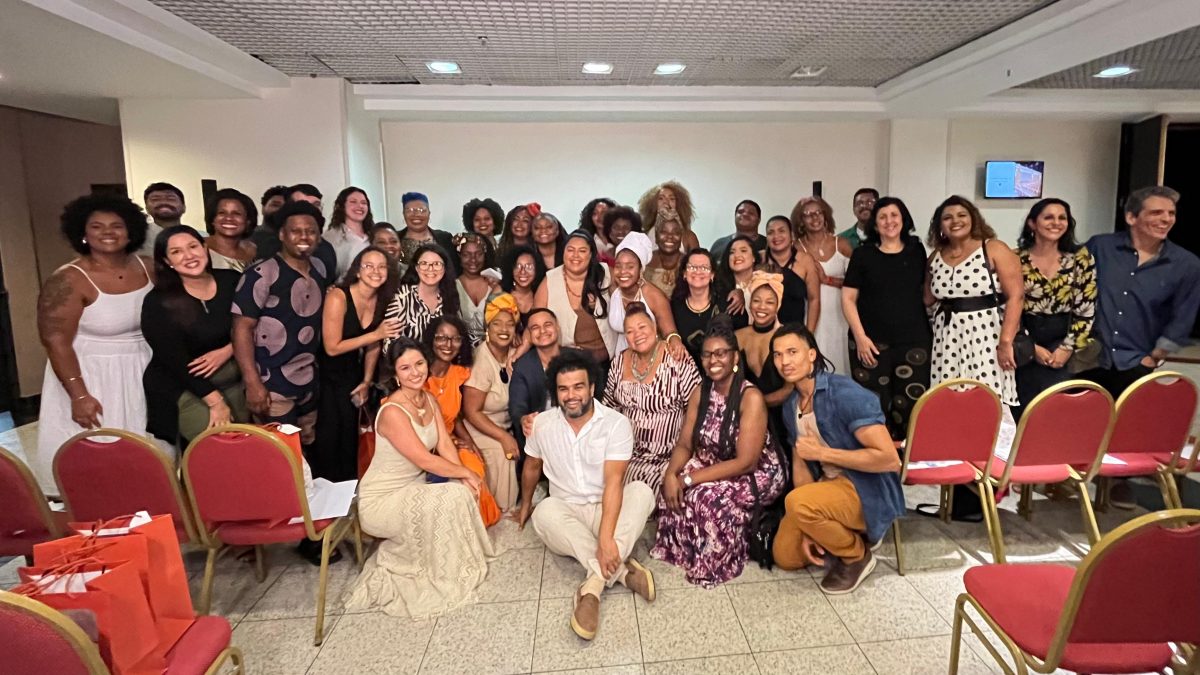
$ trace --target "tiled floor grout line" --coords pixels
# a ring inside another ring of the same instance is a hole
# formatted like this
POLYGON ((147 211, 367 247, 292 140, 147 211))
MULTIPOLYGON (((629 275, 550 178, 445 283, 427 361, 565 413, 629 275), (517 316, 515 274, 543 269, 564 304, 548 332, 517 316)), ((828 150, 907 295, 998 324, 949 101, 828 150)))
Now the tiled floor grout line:
POLYGON ((755 665, 755 669, 761 672, 758 662, 753 656, 754 651, 739 613, 731 595, 728 584, 722 584, 721 587, 724 590, 726 598, 729 602, 734 615, 744 639, 755 665))
POLYGON ((537 640, 537 632, 540 621, 540 607, 542 587, 544 580, 547 550, 544 546, 542 550, 543 555, 539 567, 539 574, 538 591, 535 608, 534 625, 532 634, 533 644, 531 648, 529 660, 529 670, 533 673, 533 665, 536 658, 537 640))

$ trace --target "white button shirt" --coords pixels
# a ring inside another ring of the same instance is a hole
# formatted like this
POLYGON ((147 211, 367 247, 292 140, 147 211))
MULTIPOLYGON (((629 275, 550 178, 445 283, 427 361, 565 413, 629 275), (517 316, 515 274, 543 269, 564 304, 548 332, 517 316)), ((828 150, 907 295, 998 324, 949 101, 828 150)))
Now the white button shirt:
POLYGON ((537 415, 525 448, 527 455, 543 460, 543 470, 549 481, 551 496, 573 504, 590 504, 602 501, 604 486, 604 462, 609 461, 627 461, 632 457, 633 441, 632 424, 623 414, 594 400, 594 413, 577 436, 558 406, 537 415))
POLYGON ((330 243, 334 249, 336 255, 337 265, 336 273, 333 278, 336 282, 347 271, 355 256, 369 245, 369 234, 360 237, 343 227, 325 229, 322 235, 323 239, 330 243))

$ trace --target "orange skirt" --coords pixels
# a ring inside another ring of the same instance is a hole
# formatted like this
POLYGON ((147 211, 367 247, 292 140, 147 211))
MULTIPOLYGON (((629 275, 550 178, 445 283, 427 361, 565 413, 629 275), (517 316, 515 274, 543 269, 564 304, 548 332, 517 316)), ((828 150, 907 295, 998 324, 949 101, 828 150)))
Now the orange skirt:
POLYGON ((487 488, 484 464, 478 456, 468 450, 459 450, 460 460, 464 467, 484 479, 479 496, 479 510, 486 527, 490 527, 499 521, 502 514, 493 496, 487 488))

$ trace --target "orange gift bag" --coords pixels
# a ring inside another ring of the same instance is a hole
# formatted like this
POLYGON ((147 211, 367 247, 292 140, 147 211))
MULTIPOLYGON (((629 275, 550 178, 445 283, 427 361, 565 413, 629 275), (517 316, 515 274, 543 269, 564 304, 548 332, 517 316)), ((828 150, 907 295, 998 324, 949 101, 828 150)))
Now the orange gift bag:
MULTIPOLYGON (((493 496, 488 489, 485 481, 481 486, 479 497, 479 510, 486 527, 490 527, 500 520, 502 513, 493 496)), ((482 460, 475 454, 467 450, 459 450, 460 460, 464 467, 478 475, 481 479, 485 479, 485 468, 482 460)))
POLYGON ((70 523, 72 531, 91 532, 35 545, 33 553, 35 566, 50 567, 88 559, 111 563, 125 562, 137 571, 151 609, 158 638, 157 653, 164 657, 195 619, 187 578, 172 517, 168 515, 149 516, 139 514, 150 521, 143 523, 134 520, 134 515, 99 524, 70 523))
POLYGON ((95 615, 99 636, 98 648, 103 659, 115 675, 161 675, 166 665, 165 659, 154 652, 158 641, 153 618, 144 589, 135 566, 127 563, 109 563, 98 561, 79 561, 49 568, 35 567, 17 569, 22 583, 10 590, 37 600, 57 610, 81 609, 90 611, 95 615))

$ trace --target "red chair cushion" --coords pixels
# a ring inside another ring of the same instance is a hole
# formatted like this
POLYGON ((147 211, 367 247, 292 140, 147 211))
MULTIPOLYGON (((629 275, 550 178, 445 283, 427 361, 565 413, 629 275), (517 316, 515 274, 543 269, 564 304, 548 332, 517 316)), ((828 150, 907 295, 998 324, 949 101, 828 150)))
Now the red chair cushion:
MULTIPOLYGON (((1075 574, 1075 569, 1067 565, 1050 564, 982 565, 968 569, 963 577, 966 591, 977 600, 987 613, 1021 649, 1039 659, 1046 657, 1075 574)), ((1071 671, 1091 673, 1137 673, 1159 671, 1169 664, 1172 652, 1168 644, 1076 643, 1067 645, 1059 667, 1071 671)))
MULTIPOLYGON (((218 524, 215 529, 217 538, 222 542, 229 545, 251 545, 293 542, 308 538, 303 523, 291 524, 286 523, 276 524, 261 522, 231 522, 218 524)), ((336 519, 313 520, 314 529, 319 534, 327 527, 334 523, 336 519)))
POLYGON ((0 666, 0 671, 7 675, 88 675, 89 671, 72 644, 60 634, 50 622, 23 610, 4 604, 0 604, 0 643, 3 653, 3 662, 0 666))
POLYGON ((1124 453, 1114 453, 1109 455, 1126 463, 1124 464, 1102 463, 1098 472, 1100 476, 1122 477, 1155 475, 1161 463, 1156 458, 1150 455, 1137 453, 1132 454, 1124 453))
POLYGON ((917 468, 910 465, 905 476, 905 483, 911 485, 953 485, 974 483, 976 479, 975 469, 969 464, 964 461, 956 465, 943 467, 917 468))
POLYGON ((166 656, 167 664, 165 675, 201 675, 207 671, 223 650, 230 645, 232 630, 227 618, 213 616, 198 616, 192 625, 179 639, 166 656))
MULTIPOLYGON (((1010 482, 1017 484, 1040 484, 1057 483, 1067 480, 1070 476, 1067 465, 1026 465, 1024 466, 1014 466, 1010 476, 1010 482)), ((997 481, 1001 478, 1007 465, 1004 461, 997 457, 992 463, 991 474, 997 481)), ((979 465, 980 470, 984 469, 984 465, 979 465)))

